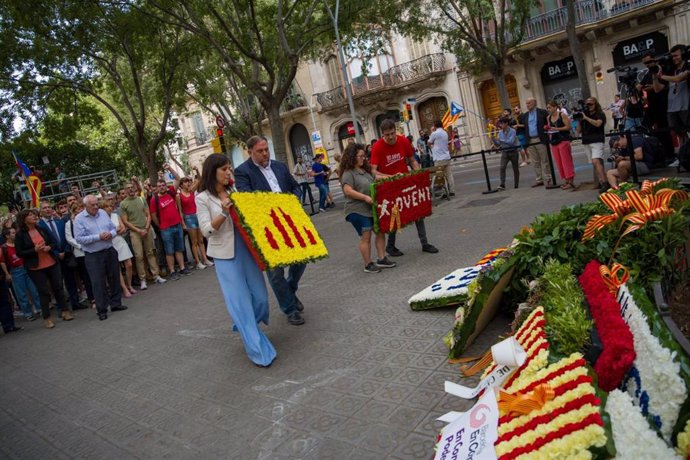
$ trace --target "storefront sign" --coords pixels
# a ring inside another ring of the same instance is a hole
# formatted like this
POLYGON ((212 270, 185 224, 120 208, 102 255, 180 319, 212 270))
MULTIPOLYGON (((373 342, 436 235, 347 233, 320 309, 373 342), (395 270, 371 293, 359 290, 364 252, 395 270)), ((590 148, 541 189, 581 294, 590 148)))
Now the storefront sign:
POLYGON ((431 215, 432 211, 432 196, 430 188, 430 175, 428 169, 390 179, 384 179, 371 184, 374 191, 374 206, 376 210, 374 217, 376 231, 390 232, 395 231, 411 223, 431 215))
POLYGON ((654 32, 620 42, 613 48, 613 57, 614 65, 619 66, 634 64, 638 63, 644 55, 650 52, 659 55, 668 52, 668 38, 663 34, 659 32, 654 32))
POLYGON ((576 66, 572 57, 569 57, 562 60, 548 62, 543 65, 541 72, 541 78, 543 83, 545 83, 570 78, 577 76, 576 66))

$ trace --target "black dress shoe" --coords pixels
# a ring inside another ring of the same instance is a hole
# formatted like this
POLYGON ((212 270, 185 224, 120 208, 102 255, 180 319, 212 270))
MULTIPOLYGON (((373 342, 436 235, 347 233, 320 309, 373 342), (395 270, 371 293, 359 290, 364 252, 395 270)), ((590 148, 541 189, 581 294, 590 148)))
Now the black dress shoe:
POLYGON ((395 257, 403 256, 405 254, 397 248, 395 247, 390 247, 392 248, 387 248, 386 251, 390 256, 395 257))
POLYGON ((110 308, 111 312, 123 311, 128 309, 128 307, 123 305, 119 305, 121 306, 115 306, 110 308))
POLYGON ((294 312, 287 316, 288 323, 292 325, 302 325, 306 322, 305 321, 303 317, 299 311, 294 311, 294 312))
POLYGON ((106 313, 100 313, 102 314, 98 314, 98 317, 100 321, 106 320, 108 317, 106 313))
POLYGON ((21 330, 24 328, 17 326, 11 326, 13 327, 4 330, 5 333, 8 334, 12 332, 16 332, 21 330))
POLYGON ((304 306, 300 300, 295 296, 295 306, 296 310, 300 312, 304 311, 304 306))
POLYGON ((79 310, 88 309, 90 306, 90 302, 89 304, 81 303, 77 303, 79 304, 72 305, 72 309, 75 310, 79 310))
POLYGON ((436 247, 432 245, 427 243, 422 246, 422 250, 423 252, 432 253, 438 253, 439 251, 436 247))

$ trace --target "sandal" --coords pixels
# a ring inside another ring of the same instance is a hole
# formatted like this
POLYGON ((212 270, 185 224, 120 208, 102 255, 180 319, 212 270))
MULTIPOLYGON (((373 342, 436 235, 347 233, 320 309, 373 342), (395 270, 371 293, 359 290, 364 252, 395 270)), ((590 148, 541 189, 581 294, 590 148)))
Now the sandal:
POLYGON ((575 187, 570 183, 568 182, 560 186, 561 189, 566 190, 572 189, 575 187))

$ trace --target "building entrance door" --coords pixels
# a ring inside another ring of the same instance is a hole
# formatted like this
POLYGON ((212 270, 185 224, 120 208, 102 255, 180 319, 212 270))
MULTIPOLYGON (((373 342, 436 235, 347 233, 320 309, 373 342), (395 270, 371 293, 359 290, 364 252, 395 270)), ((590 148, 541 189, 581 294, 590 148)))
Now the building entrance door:
MULTIPOLYGON (((501 115, 504 109, 501 105, 497 87, 494 79, 483 81, 482 83, 481 90, 482 101, 485 115, 488 119, 492 120, 501 115)), ((520 102, 518 95, 516 79, 511 75, 506 75, 505 79, 511 107, 519 106, 520 102)))
MULTIPOLYGON (((433 126, 434 121, 442 119, 449 107, 448 102, 445 97, 434 97, 417 104, 417 112, 420 128, 430 132, 433 126)), ((418 133, 414 133, 413 136, 418 138, 418 133)))
POLYGON ((291 149, 293 157, 293 164, 297 164, 297 158, 302 157, 305 165, 310 167, 313 161, 313 152, 309 133, 304 125, 297 123, 290 130, 289 137, 291 149))

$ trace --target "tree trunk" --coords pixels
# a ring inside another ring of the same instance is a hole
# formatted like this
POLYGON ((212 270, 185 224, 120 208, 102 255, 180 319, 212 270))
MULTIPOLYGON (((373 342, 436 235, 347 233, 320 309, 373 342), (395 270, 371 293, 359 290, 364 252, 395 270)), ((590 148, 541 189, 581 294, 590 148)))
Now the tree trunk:
POLYGON ((273 103, 266 111, 268 116, 274 152, 277 160, 288 164, 285 137, 283 130, 283 123, 280 116, 280 101, 272 101, 273 103))
POLYGON ((502 109, 511 108, 510 98, 509 96, 505 79, 505 74, 504 69, 502 65, 497 65, 494 70, 494 77, 502 109))
MULTIPOLYGON (((577 71, 579 81, 582 93, 582 99, 584 100, 591 96, 590 90, 580 44, 577 37, 576 30, 576 26, 577 18, 575 6, 575 0, 566 0, 567 18, 566 31, 569 44, 577 71)), ((576 103, 578 101, 571 101, 576 103)))
POLYGON ((156 162, 156 156, 155 151, 151 152, 150 153, 150 149, 145 146, 139 146, 139 156, 143 163, 146 168, 147 173, 152 185, 156 186, 155 185, 158 179, 158 168, 156 162))

